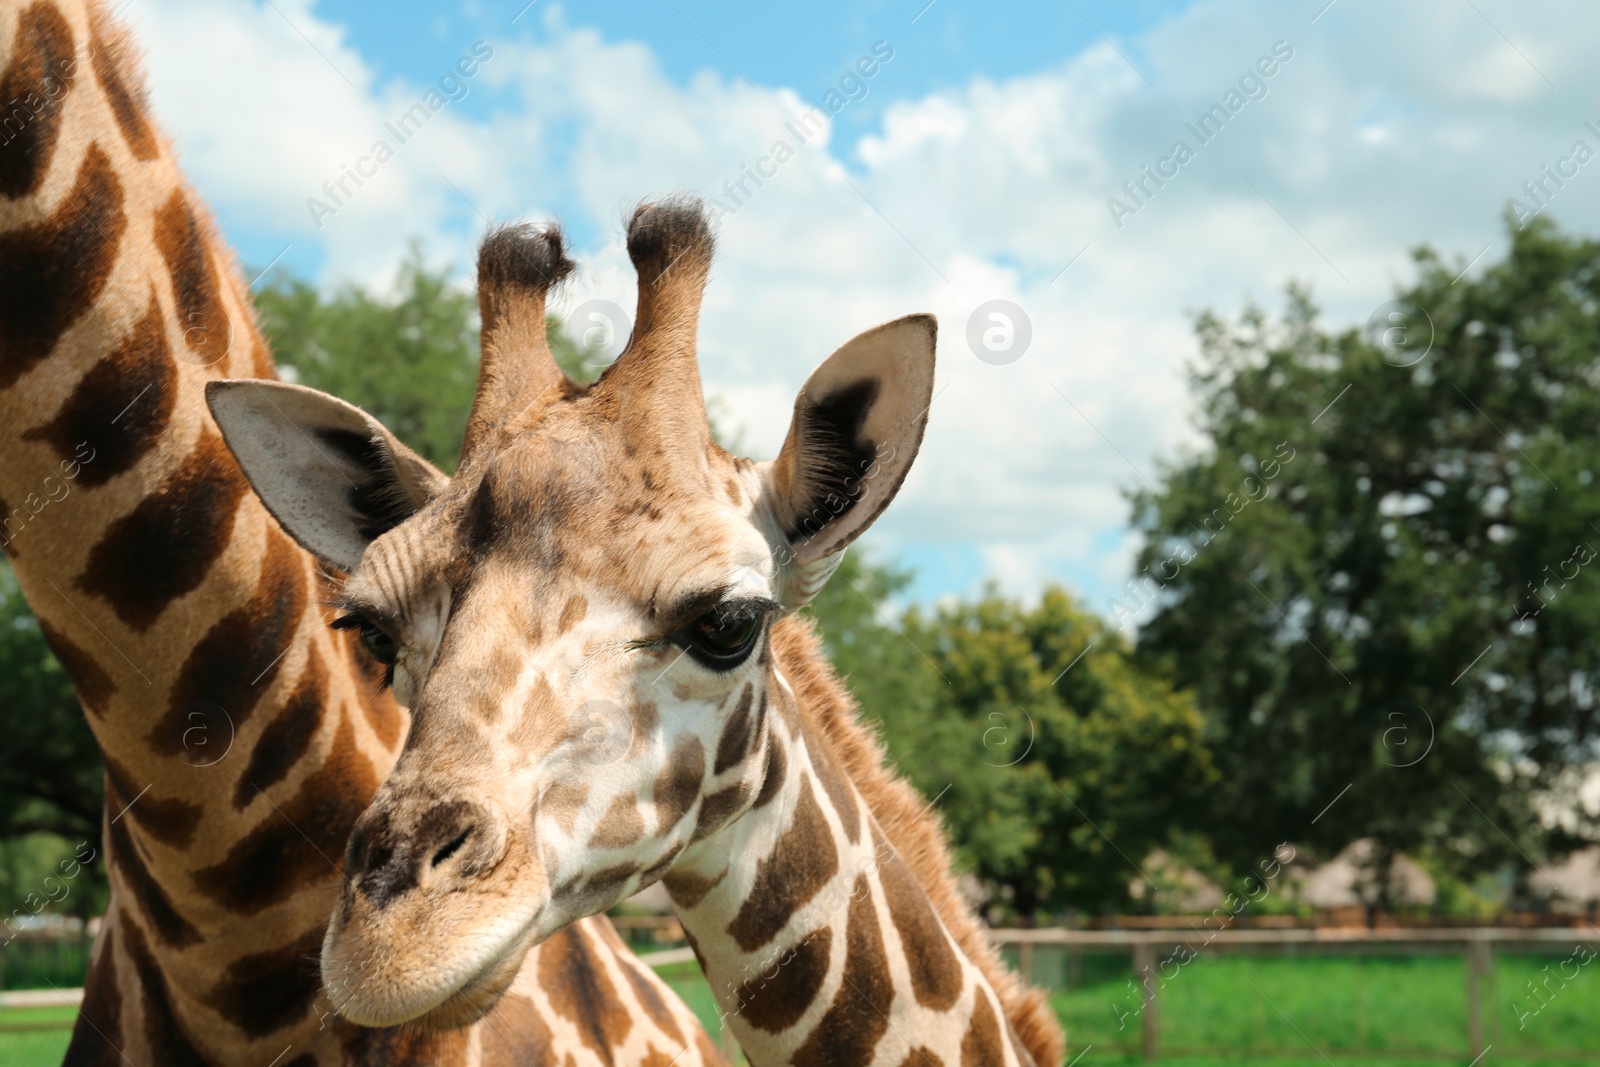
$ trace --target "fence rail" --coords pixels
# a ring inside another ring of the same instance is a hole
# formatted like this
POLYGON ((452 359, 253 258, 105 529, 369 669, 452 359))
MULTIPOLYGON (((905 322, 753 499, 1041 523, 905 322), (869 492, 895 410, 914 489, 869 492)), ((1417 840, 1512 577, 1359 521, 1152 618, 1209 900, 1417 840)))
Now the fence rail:
MULTIPOLYGON (((987 933, 994 945, 1014 952, 1018 971, 1031 981, 1035 975, 1035 951, 1044 948, 1072 953, 1128 953, 1142 996, 1138 1045, 1096 1045, 1100 1050, 1139 1054, 1152 1061, 1161 1056, 1326 1058, 1322 1049, 1224 1049, 1163 1046, 1158 976, 1164 953, 1184 946, 1194 953, 1233 953, 1334 954, 1459 954, 1464 958, 1465 1055, 1476 1062, 1491 1047, 1484 1010, 1494 994, 1496 948, 1525 953, 1556 953, 1583 945, 1600 952, 1600 927, 1493 927, 1475 928, 1401 927, 1322 927, 1209 929, 1198 919, 1188 928, 1122 929, 990 929, 987 933)), ((676 918, 640 916, 614 919, 645 963, 656 967, 693 962, 692 949, 672 946, 684 936, 676 918)), ((27 942, 62 942, 27 946, 48 956, 22 967, 15 954, 23 939, 10 945, 11 966, 0 966, 10 985, 23 978, 87 959, 88 937, 80 933, 59 937, 29 937, 27 942)), ((80 990, 57 987, 52 990, 0 992, 0 1008, 73 1003, 80 990)), ((1337 1051, 1341 1058, 1392 1058, 1443 1059, 1462 1055, 1459 1050, 1337 1051)), ((1596 1059, 1596 1054, 1555 1050, 1521 1052, 1497 1046, 1495 1058, 1596 1059)), ((71 1020, 0 1025, 0 1032, 49 1026, 71 1026, 71 1020)), ((57 977, 43 979, 53 987, 64 983, 57 977)))
MULTIPOLYGON (((1307 1057, 1305 1050, 1254 1050, 1187 1048, 1162 1048, 1158 974, 1161 949, 1202 946, 1206 952, 1235 952, 1274 948, 1283 950, 1312 945, 1320 950, 1379 954, 1401 949, 1460 954, 1464 956, 1467 1054, 1476 1062, 1489 1048, 1483 1010, 1494 982, 1493 946, 1514 945, 1525 951, 1557 951, 1581 945, 1600 946, 1600 928, 1588 927, 1495 927, 1473 928, 1401 927, 1326 927, 1211 930, 1200 925, 1185 929, 989 929, 988 936, 998 946, 1015 946, 1019 973, 1032 982, 1035 947, 1041 946, 1086 950, 1128 950, 1142 995, 1140 1045, 1112 1047, 1111 1051, 1142 1053, 1146 1060, 1155 1060, 1164 1052, 1173 1056, 1192 1055, 1307 1057)), ((1593 1059, 1595 1054, 1556 1051, 1501 1051, 1496 1055, 1504 1058, 1593 1059)), ((1437 1053, 1416 1051, 1409 1056, 1442 1059, 1455 1054, 1441 1050, 1437 1053)), ((1384 1058, 1406 1058, 1406 1052, 1385 1051, 1384 1058)), ((1319 1048, 1312 1054, 1327 1058, 1319 1048)))

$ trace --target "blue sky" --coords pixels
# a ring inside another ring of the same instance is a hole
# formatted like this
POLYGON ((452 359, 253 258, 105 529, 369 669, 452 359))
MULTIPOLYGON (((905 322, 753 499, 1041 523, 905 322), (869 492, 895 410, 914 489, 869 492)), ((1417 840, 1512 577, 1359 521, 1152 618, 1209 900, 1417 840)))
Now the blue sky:
POLYGON ((1098 30, 1124 40, 1188 5, 1170 0, 1081 0, 1077 3, 972 4, 969 0, 796 4, 780 6, 683 0, 552 5, 549 0, 468 3, 443 11, 438 4, 333 0, 313 6, 318 15, 346 27, 352 45, 372 60, 381 76, 428 81, 459 43, 481 37, 537 40, 551 7, 559 8, 566 23, 594 27, 611 40, 638 40, 648 45, 670 78, 680 86, 707 69, 723 77, 746 77, 756 84, 823 91, 876 40, 889 41, 900 55, 892 72, 844 122, 857 132, 876 124, 888 101, 916 98, 981 77, 1000 79, 1046 69, 1100 40, 1098 30))
MULTIPOLYGON (((1126 490, 1152 482, 1161 462, 1196 447, 1185 371, 1195 352, 1189 316, 1205 307, 1235 313, 1249 300, 1276 307, 1290 279, 1310 285, 1330 325, 1358 324, 1410 277, 1409 249, 1427 241, 1471 270, 1505 248, 1502 214, 1527 181, 1585 137, 1600 149, 1600 72, 1586 48, 1600 36, 1600 8, 1571 3, 1224 0, 978 5, 950 0, 773 7, 699 2, 380 4, 366 0, 132 0, 125 14, 146 49, 154 104, 192 178, 247 264, 281 263, 326 285, 349 281, 383 291, 411 238, 468 284, 475 241, 488 219, 559 216, 584 267, 557 309, 575 315, 601 300, 630 309, 634 282, 620 243, 622 217, 644 196, 686 189, 715 197, 752 167, 771 167, 770 177, 719 215, 719 254, 704 312, 700 360, 707 387, 760 458, 776 450, 804 375, 856 331, 915 310, 940 316, 939 390, 922 453, 897 502, 867 537, 873 550, 916 567, 919 599, 973 592, 989 579, 1020 595, 1060 580, 1107 614, 1137 545, 1127 532, 1126 490), (329 216, 314 201, 480 39, 494 50, 459 98, 439 110, 329 216), (894 51, 852 102, 776 164, 772 152, 789 128, 881 40, 894 51), (974 347, 995 301, 1006 301, 1032 337, 1028 350, 997 364, 974 347), (1224 132, 1198 140, 1187 125, 1226 102, 1224 132), (1169 178, 1130 201, 1126 184, 1167 165, 1169 178), (1171 164, 1179 140, 1192 154, 1171 164)), ((1544 206, 1559 223, 1588 233, 1600 226, 1600 163, 1590 163, 1544 206)), ((1329 399, 1305 397, 1309 419, 1329 399)))
MULTIPOLYGON (((548 0, 468 3, 450 6, 416 2, 382 3, 369 0, 324 0, 309 7, 316 16, 340 28, 348 45, 364 58, 378 80, 430 84, 475 40, 550 41, 554 25, 591 27, 611 40, 645 43, 671 82, 686 88, 697 75, 793 88, 807 101, 817 103, 881 40, 893 48, 894 58, 869 84, 867 95, 838 114, 835 137, 847 141, 879 129, 885 109, 894 102, 918 99, 980 79, 999 80, 1049 69, 1090 46, 1111 38, 1137 62, 1137 32, 1188 6, 1175 0, 1083 0, 1076 4, 1025 3, 981 6, 954 0, 815 4, 774 11, 770 6, 684 0, 566 5, 548 0)), ((231 218, 224 212, 224 222, 250 265, 270 262, 286 244, 277 230, 255 226, 246 212, 231 218)), ((461 115, 482 120, 514 103, 510 89, 476 86, 458 105, 461 115)), ((324 249, 302 241, 280 262, 302 273, 315 274, 325 265, 324 249)), ((558 159, 568 146, 558 132, 545 143, 545 150, 558 159)))

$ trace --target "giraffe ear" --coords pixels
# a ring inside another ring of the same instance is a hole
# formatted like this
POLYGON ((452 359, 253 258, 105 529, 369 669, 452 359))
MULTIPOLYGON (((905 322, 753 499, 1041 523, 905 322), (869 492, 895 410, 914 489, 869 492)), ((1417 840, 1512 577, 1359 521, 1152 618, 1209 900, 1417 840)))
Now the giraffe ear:
POLYGON ((838 555, 880 515, 898 491, 920 446, 932 396, 937 325, 935 317, 919 313, 866 330, 836 351, 810 376, 797 399, 793 419, 779 456, 765 471, 765 493, 784 536, 800 601, 810 599, 836 566, 838 555))
POLYGON ((303 386, 255 380, 215 380, 205 386, 209 408, 239 466, 266 507, 290 536, 325 564, 343 571, 354 571, 369 543, 411 516, 449 482, 446 476, 402 443, 368 413, 337 398, 303 386))

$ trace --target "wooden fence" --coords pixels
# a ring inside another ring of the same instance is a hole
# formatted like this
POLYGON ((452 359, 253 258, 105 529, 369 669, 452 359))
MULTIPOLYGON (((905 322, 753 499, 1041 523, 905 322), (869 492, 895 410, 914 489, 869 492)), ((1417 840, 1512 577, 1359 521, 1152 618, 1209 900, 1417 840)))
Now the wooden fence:
MULTIPOLYGON (((1161 1054, 1161 1018, 1158 977, 1162 963, 1182 946, 1199 954, 1278 952, 1284 954, 1459 954, 1464 957, 1467 1055, 1482 1058, 1491 1036, 1486 1027, 1484 1009, 1493 997, 1496 945, 1520 952, 1569 952, 1577 945, 1600 946, 1600 930, 1550 927, 1449 928, 1366 928, 1340 927, 1224 929, 1214 932, 1196 925, 1186 929, 992 929, 988 933, 994 944, 1014 951, 1018 971, 1031 980, 1035 973, 1035 952, 1042 947, 1070 953, 1128 953, 1142 993, 1140 1044, 1102 1049, 1140 1054, 1152 1061, 1161 1054)), ((644 961, 654 966, 693 962, 693 952, 681 946, 682 928, 673 917, 641 916, 614 920, 644 961)), ((77 989, 60 989, 53 993, 0 993, 0 1007, 19 1007, 25 1004, 74 1003, 77 989)), ((88 941, 78 934, 59 950, 85 952, 88 941)), ((59 1022, 20 1026, 0 1024, 0 1031, 71 1024, 59 1022)), ((1238 1050, 1183 1050, 1187 1053, 1238 1054, 1238 1050)), ((1517 1058, 1517 1053, 1496 1049, 1496 1057, 1517 1058)), ((1541 1058, 1563 1058, 1561 1053, 1542 1052, 1541 1058)), ((1309 1058, 1325 1055, 1314 1049, 1309 1058)))
MULTIPOLYGON (((1048 945, 1071 951, 1128 951, 1142 996, 1140 1045, 1114 1051, 1140 1051, 1148 1061, 1159 1058, 1161 1044, 1159 962, 1184 945, 1196 954, 1266 950, 1378 954, 1415 953, 1461 953, 1465 958, 1466 1043, 1475 1063, 1489 1047, 1483 1012, 1494 985, 1493 946, 1513 945, 1524 951, 1569 951, 1577 944, 1600 945, 1600 930, 1552 927, 1466 928, 1362 928, 1338 927, 1210 930, 1193 927, 1189 930, 1165 929, 993 929, 988 934, 996 945, 1016 947, 1018 971, 1032 981, 1035 948, 1048 945)), ((1540 1052, 1541 1058, 1561 1058, 1559 1053, 1540 1052)), ((1238 1050, 1212 1050, 1230 1055, 1238 1050)))

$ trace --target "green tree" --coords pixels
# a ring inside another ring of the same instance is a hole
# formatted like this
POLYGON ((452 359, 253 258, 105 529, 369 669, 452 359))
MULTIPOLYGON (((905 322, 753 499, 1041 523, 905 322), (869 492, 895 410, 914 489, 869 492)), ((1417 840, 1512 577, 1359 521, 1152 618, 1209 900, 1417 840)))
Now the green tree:
POLYGON ((1128 643, 1059 588, 1049 586, 1031 608, 990 590, 977 600, 926 612, 916 608, 896 618, 886 603, 907 584, 908 575, 851 554, 813 606, 829 653, 879 730, 896 765, 934 804, 949 830, 959 863, 992 889, 998 908, 1029 918, 1070 910, 1099 911, 1129 907, 1128 885, 1140 876, 1134 866, 1158 846, 1188 858, 1196 849, 1182 828, 1214 777, 1201 738, 1202 720, 1192 701, 1131 661, 1128 643))
POLYGON ((1222 777, 1210 796, 1209 823, 1220 856, 1243 868, 1285 839, 1335 849, 1360 836, 1377 838, 1381 857, 1421 850, 1461 876, 1571 845, 1576 839, 1542 831, 1536 800, 1596 755, 1596 628, 1600 621, 1600 501, 1594 490, 1597 363, 1600 340, 1600 244, 1564 236, 1542 219, 1512 233, 1509 254, 1472 280, 1425 248, 1414 255, 1419 279, 1382 310, 1375 331, 1325 332, 1306 293, 1291 288, 1286 312, 1276 320, 1251 306, 1234 323, 1206 313, 1196 323, 1203 356, 1193 374, 1206 448, 1163 469, 1160 490, 1135 494, 1135 524, 1146 540, 1127 610, 1148 599, 1154 610, 1138 641, 1142 659, 1198 693, 1222 777))
POLYGON ((0 563, 0 703, 7 726, 7 744, 0 747, 0 836, 9 837, 38 831, 80 837, 98 834, 103 785, 94 738, 81 714, 71 683, 50 651, 9 567, 0 563))
MULTIPOLYGON (((40 892, 43 878, 54 871, 63 840, 68 854, 72 843, 87 841, 98 850, 103 795, 103 773, 99 751, 64 671, 51 653, 9 567, 0 562, 0 717, 6 724, 6 743, 0 746, 0 899, 20 902, 27 894, 40 892)), ((79 876, 90 891, 75 893, 57 909, 77 912, 104 897, 104 870, 97 866, 79 876)))

